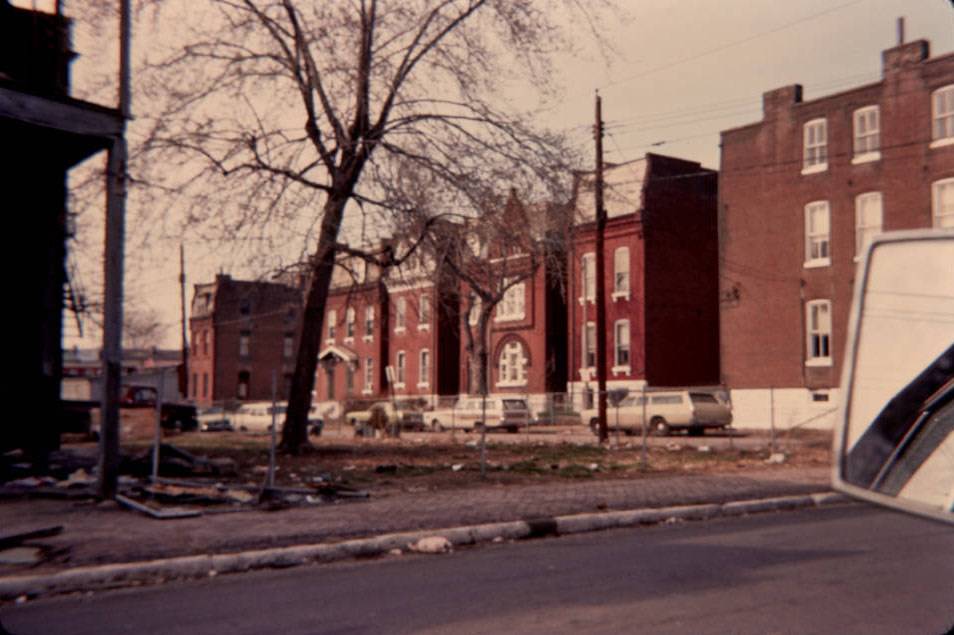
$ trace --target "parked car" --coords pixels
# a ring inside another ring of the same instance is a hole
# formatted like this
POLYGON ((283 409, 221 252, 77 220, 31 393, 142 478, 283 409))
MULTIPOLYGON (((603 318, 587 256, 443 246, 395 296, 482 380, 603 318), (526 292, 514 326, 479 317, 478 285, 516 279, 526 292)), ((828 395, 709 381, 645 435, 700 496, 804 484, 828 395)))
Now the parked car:
MULTIPOLYGON (((617 423, 617 407, 607 406, 607 425, 610 430, 618 429, 627 434, 641 433, 644 425, 648 421, 649 430, 660 436, 665 436, 676 430, 685 430, 692 435, 702 435, 706 429, 723 429, 732 424, 731 408, 710 392, 689 390, 651 392, 627 396, 619 403, 617 423)), ((594 433, 598 433, 598 415, 596 407, 582 411, 582 419, 589 424, 594 433)))
POLYGON ((230 421, 228 413, 221 407, 213 406, 214 407, 199 408, 197 418, 199 425, 199 429, 206 432, 225 431, 231 431, 234 429, 230 421))
MULTIPOLYGON (((271 402, 264 402, 251 402, 241 405, 237 411, 231 417, 231 422, 233 429, 245 432, 258 433, 267 433, 271 431, 273 408, 276 422, 279 430, 284 423, 287 410, 287 402, 275 402, 274 408, 271 402)), ((317 437, 323 432, 324 421, 314 406, 309 412, 308 423, 308 433, 317 437)))
POLYGON ((432 430, 457 429, 477 430, 484 424, 488 430, 504 429, 510 432, 517 432, 520 427, 530 425, 531 417, 527 400, 521 397, 487 397, 485 406, 481 397, 466 397, 460 399, 450 408, 436 409, 427 413, 427 420, 432 430))
POLYGON ((396 405, 390 401, 374 402, 368 409, 348 411, 345 415, 345 420, 357 429, 370 424, 375 427, 386 427, 391 425, 396 421, 400 422, 401 429, 410 430, 424 430, 424 420, 422 412, 414 405, 400 402, 396 405))

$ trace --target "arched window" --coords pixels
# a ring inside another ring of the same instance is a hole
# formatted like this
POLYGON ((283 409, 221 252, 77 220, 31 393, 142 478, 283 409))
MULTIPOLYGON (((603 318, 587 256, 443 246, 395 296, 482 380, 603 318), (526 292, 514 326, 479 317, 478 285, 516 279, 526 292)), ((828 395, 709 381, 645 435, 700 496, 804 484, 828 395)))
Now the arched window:
POLYGON ((528 362, 524 345, 516 339, 504 345, 500 353, 498 361, 498 378, 497 385, 502 387, 525 386, 527 382, 527 366, 528 362))

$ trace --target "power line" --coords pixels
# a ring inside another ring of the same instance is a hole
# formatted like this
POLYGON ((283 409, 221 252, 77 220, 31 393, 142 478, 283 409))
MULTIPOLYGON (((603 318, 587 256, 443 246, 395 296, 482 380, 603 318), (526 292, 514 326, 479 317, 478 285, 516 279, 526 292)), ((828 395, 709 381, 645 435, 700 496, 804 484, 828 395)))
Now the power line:
POLYGON ((604 84, 601 88, 606 88, 647 76, 665 70, 718 53, 787 29, 819 18, 843 9, 860 3, 865 0, 854 0, 805 17, 766 31, 738 40, 721 45, 674 61, 657 67, 604 84))

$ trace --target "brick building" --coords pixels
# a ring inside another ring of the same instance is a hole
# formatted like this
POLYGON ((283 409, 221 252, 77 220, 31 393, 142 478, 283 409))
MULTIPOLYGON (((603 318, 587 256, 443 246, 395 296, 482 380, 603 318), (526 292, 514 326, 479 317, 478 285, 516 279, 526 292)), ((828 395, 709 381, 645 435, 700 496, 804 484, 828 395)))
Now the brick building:
POLYGON ((831 426, 837 395, 857 258, 870 236, 886 230, 954 226, 954 53, 930 59, 928 41, 906 43, 884 51, 881 81, 804 102, 800 85, 787 86, 764 93, 762 121, 723 132, 719 187, 721 356, 723 381, 730 389, 738 426, 831 426))
MULTIPOLYGON (((604 169, 606 221, 604 239, 607 369, 607 388, 624 388, 635 391, 645 387, 717 385, 719 370, 717 227, 717 172, 701 167, 699 163, 649 153, 643 158, 604 169)), ((592 175, 578 178, 575 196, 575 229, 569 256, 568 336, 569 340, 569 388, 576 402, 589 403, 596 386, 596 293, 595 212, 592 175)))
POLYGON ((286 400, 297 353, 302 293, 295 287, 271 282, 234 280, 229 275, 219 274, 212 283, 195 285, 190 319, 191 349, 189 360, 189 398, 201 405, 239 400, 270 400, 272 395, 272 374, 277 373, 278 400, 286 400))

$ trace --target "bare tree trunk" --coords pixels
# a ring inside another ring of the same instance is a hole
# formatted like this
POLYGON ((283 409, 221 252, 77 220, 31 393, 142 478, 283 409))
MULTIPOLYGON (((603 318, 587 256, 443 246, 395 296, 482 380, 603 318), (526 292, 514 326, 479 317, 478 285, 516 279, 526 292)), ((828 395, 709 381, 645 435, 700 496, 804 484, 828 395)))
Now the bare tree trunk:
POLYGON ((307 424, 321 343, 324 316, 335 260, 335 246, 348 196, 332 195, 324 205, 322 226, 312 265, 312 273, 302 318, 302 332, 290 391, 286 416, 282 431, 282 448, 292 454, 298 454, 302 448, 308 444, 308 433, 307 424))

